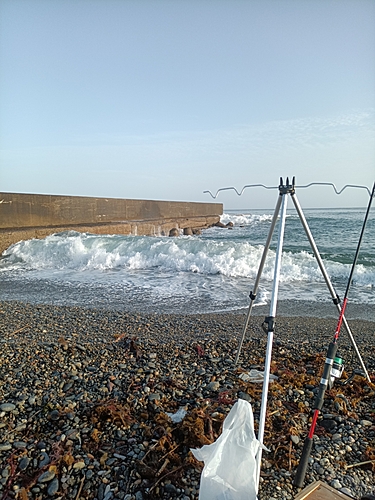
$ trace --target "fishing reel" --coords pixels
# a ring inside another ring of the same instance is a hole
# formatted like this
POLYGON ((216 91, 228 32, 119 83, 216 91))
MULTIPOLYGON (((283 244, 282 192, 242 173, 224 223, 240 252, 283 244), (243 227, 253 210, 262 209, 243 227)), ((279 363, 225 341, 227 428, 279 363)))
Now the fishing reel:
POLYGON ((331 389, 335 380, 341 378, 344 368, 343 359, 340 357, 336 356, 333 361, 333 363, 331 369, 330 376, 328 384, 329 389, 331 389))
MULTIPOLYGON (((331 389, 335 380, 336 379, 340 379, 344 370, 343 359, 338 356, 334 358, 333 364, 331 370, 329 383, 328 385, 329 389, 331 389)), ((354 380, 355 376, 366 378, 366 375, 364 371, 360 369, 354 369, 354 370, 350 377, 344 380, 339 380, 339 384, 343 386, 347 385, 354 380)))

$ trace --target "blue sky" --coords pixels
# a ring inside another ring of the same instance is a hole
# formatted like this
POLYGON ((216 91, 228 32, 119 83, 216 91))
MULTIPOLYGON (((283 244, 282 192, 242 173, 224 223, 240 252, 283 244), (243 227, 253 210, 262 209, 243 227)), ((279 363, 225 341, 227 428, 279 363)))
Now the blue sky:
MULTIPOLYGON (((204 191, 255 183, 276 186, 280 177, 296 176, 297 186, 312 182, 333 182, 339 188, 348 183, 372 186, 375 178, 375 0, 369 0, 71 0, 1 0, 0 8, 0 191, 168 200, 213 201, 204 191)), ((361 189, 348 189, 338 197, 328 186, 297 190, 302 207, 367 206, 368 193, 361 189)), ((232 191, 221 192, 217 199, 227 208, 268 208, 274 206, 278 192, 250 187, 240 198, 232 191)))

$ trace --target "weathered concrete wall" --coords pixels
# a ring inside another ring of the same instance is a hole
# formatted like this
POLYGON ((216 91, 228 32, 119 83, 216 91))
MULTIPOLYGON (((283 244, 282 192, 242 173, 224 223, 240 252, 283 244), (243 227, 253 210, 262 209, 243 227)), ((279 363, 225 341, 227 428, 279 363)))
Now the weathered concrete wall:
POLYGON ((14 243, 21 240, 33 238, 42 238, 50 234, 67 230, 73 230, 98 234, 168 235, 171 228, 183 229, 190 228, 197 230, 206 228, 218 222, 223 211, 223 205, 215 203, 175 202, 167 201, 137 200, 30 194, 6 193, 0 193, 0 253, 14 243))

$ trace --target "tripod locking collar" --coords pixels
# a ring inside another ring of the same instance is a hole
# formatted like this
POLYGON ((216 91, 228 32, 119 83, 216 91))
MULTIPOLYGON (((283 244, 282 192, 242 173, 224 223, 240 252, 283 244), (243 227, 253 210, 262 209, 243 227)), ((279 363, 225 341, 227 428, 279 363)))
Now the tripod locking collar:
POLYGON ((272 332, 274 331, 275 325, 275 318, 272 316, 267 316, 262 324, 262 327, 265 333, 272 332))

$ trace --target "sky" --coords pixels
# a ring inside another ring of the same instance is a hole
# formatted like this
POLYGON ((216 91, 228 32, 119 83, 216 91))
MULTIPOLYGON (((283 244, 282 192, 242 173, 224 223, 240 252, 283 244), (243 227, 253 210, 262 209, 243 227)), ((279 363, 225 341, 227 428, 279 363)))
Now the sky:
POLYGON ((304 188, 308 183, 333 183, 339 190, 348 183, 372 188, 375 178, 375 0, 1 0, 0 8, 0 191, 11 192, 186 201, 220 202, 227 208, 269 208, 275 205, 278 192, 260 187, 247 187, 239 197, 234 190, 220 191, 215 200, 206 192, 233 186, 240 192, 244 185, 256 184, 277 188, 280 178, 295 177, 297 196, 303 208, 367 206, 369 193, 363 188, 347 188, 338 197, 331 186, 316 185, 304 188))

